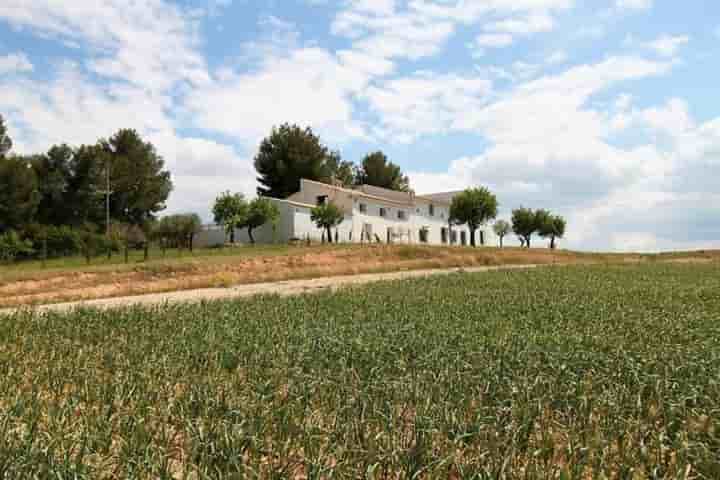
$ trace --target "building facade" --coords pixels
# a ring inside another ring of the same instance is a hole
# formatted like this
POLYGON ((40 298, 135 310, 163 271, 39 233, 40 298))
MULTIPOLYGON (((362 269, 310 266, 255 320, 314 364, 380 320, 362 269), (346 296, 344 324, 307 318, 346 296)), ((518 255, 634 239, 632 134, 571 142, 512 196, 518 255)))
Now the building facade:
MULTIPOLYGON (((257 243, 286 243, 292 240, 309 240, 318 242, 323 240, 324 232, 311 221, 311 211, 316 205, 331 201, 344 212, 344 220, 333 232, 333 242, 348 243, 381 243, 447 245, 471 245, 470 232, 467 225, 448 225, 450 203, 457 192, 422 195, 395 191, 367 185, 351 189, 303 179, 300 184, 300 191, 285 199, 269 199, 276 203, 280 212, 280 219, 274 227, 268 224, 254 230, 253 234, 257 243)), ((491 228, 485 226, 476 231, 476 243, 488 245, 495 241, 491 228)), ((249 241, 247 230, 237 230, 236 239, 241 242, 249 241)))

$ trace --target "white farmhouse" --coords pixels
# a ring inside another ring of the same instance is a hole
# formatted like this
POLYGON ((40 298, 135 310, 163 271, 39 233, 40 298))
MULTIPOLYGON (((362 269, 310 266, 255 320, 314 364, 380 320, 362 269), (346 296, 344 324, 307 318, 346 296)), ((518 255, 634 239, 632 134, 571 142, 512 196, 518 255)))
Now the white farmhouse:
MULTIPOLYGON (((311 220, 311 209, 317 205, 331 201, 345 213, 344 221, 333 231, 333 242, 348 243, 393 243, 443 245, 470 245, 470 233, 467 225, 449 225, 448 218, 450 203, 456 192, 441 193, 428 195, 418 195, 365 185, 350 189, 310 180, 301 179, 299 191, 286 199, 270 199, 278 205, 281 216, 274 229, 269 223, 253 231, 257 243, 286 243, 294 239, 303 240, 322 241, 324 233, 311 220)), ((495 243, 491 228, 485 226, 476 231, 476 245, 495 243)), ((246 230, 238 230, 235 237, 242 242, 248 241, 246 230)))

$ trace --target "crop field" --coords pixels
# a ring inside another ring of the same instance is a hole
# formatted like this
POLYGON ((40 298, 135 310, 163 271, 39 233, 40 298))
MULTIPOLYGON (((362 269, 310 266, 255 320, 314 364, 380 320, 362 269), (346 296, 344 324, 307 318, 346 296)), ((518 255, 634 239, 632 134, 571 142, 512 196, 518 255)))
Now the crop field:
POLYGON ((261 297, 240 301, 103 312, 88 311, 42 316, 25 313, 0 320, 0 479, 37 478, 338 478, 565 479, 720 478, 720 271, 717 264, 650 264, 640 265, 547 267, 535 270, 449 275, 297 297, 261 297))

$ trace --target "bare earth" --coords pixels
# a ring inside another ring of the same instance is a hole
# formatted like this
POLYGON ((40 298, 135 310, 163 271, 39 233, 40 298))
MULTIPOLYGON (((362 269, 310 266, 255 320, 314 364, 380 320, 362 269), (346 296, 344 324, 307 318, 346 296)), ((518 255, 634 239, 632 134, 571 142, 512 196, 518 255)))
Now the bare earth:
POLYGON ((203 301, 240 298, 264 294, 295 295, 325 290, 334 290, 341 287, 387 280, 398 280, 436 275, 444 275, 461 272, 483 272, 506 269, 531 269, 539 265, 507 265, 500 266, 420 270, 385 273, 350 275, 241 285, 227 288, 210 288, 133 296, 70 302, 45 305, 20 307, 0 310, 0 315, 8 315, 29 310, 37 312, 64 312, 79 308, 115 309, 136 306, 153 306, 180 303, 198 303, 203 301))

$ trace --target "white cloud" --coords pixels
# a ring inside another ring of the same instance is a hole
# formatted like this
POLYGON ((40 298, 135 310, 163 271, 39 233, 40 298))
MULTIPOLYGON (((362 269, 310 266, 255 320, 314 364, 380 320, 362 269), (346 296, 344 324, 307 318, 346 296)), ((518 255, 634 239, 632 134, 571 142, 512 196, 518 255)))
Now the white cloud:
POLYGON ((513 43, 513 36, 509 34, 482 34, 477 36, 474 43, 480 47, 500 47, 507 46, 513 43))
POLYGON ((379 114, 384 135, 395 141, 409 141, 420 135, 444 132, 458 128, 455 123, 466 112, 481 108, 487 101, 492 89, 491 83, 485 78, 450 74, 440 75, 427 72, 419 72, 414 75, 393 79, 376 86, 370 86, 363 95, 372 110, 379 114))
POLYGON ((528 35, 533 33, 546 32, 551 31, 554 26, 554 22, 551 16, 547 12, 541 13, 532 13, 526 17, 518 18, 511 18, 491 23, 484 27, 486 31, 500 32, 504 33, 520 35, 528 35))
POLYGON ((646 10, 652 8, 653 4, 653 0, 616 0, 616 7, 620 9, 635 10, 646 10))
POLYGON ((682 36, 675 36, 663 35, 655 40, 644 44, 645 47, 654 51, 659 55, 667 57, 675 56, 679 49, 690 41, 689 37, 684 35, 682 36))
POLYGON ((349 94, 364 88, 369 78, 368 71, 384 66, 363 64, 362 59, 345 55, 344 60, 354 64, 352 69, 339 62, 335 56, 320 48, 305 48, 289 52, 287 56, 266 58, 257 71, 246 73, 225 72, 221 80, 217 80, 205 87, 195 89, 187 95, 186 106, 196 127, 229 135, 252 147, 276 125, 285 122, 296 122, 303 125, 310 125, 333 140, 363 136, 362 128, 353 121, 353 106, 349 94))
POLYGON ((34 67, 28 58, 24 53, 16 53, 3 56, 0 56, 0 75, 28 72, 33 71, 34 67))
POLYGON ((195 23, 184 11, 161 0, 147 0, 141 3, 128 4, 125 0, 85 1, 62 2, 51 0, 4 0, 0 5, 0 17, 17 28, 26 28, 40 35, 60 39, 72 48, 84 49, 91 54, 86 66, 96 74, 109 78, 122 80, 156 91, 161 91, 182 80, 198 84, 207 81, 204 58, 195 50, 198 42, 195 23))

